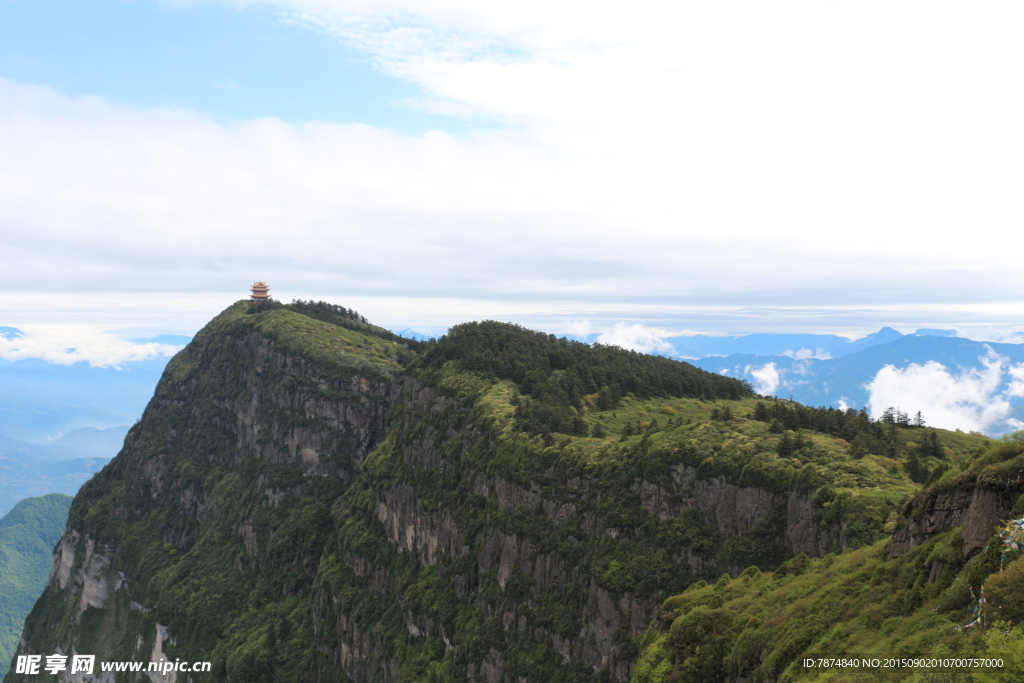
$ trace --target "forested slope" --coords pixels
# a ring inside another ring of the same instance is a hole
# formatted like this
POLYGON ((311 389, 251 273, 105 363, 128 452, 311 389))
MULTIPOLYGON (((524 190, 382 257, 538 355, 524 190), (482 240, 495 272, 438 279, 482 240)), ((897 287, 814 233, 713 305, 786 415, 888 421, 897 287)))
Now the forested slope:
POLYGON ((254 307, 242 301, 215 318, 170 364, 144 416, 127 437, 123 452, 76 497, 48 587, 26 623, 24 652, 76 651, 114 660, 162 658, 212 661, 214 681, 627 681, 639 653, 637 645, 665 599, 699 580, 739 574, 752 564, 767 572, 801 553, 813 558, 871 545, 890 534, 919 477, 965 458, 986 439, 899 424, 880 425, 855 412, 813 409, 758 398, 742 383, 666 359, 571 342, 493 321, 460 325, 436 343, 410 342, 371 325, 349 309, 311 302, 254 307))
POLYGON ((71 497, 60 493, 20 500, 0 521, 0 673, 6 674, 13 652, 17 646, 24 619, 45 587, 52 559, 53 548, 64 532, 71 497))
POLYGON ((769 574, 753 566, 736 579, 725 575, 712 584, 697 583, 664 603, 642 643, 643 653, 631 679, 636 683, 738 681, 871 680, 958 681, 1018 681, 1024 679, 1024 559, 1020 556, 1024 541, 1024 482, 1024 432, 980 448, 970 459, 946 463, 904 508, 891 536, 855 551, 816 559, 800 555, 769 574), (804 665, 804 658, 881 659, 882 666, 819 668, 804 665), (942 660, 999 660, 1003 666, 956 667, 942 660), (885 666, 886 659, 924 658, 924 666, 885 666))

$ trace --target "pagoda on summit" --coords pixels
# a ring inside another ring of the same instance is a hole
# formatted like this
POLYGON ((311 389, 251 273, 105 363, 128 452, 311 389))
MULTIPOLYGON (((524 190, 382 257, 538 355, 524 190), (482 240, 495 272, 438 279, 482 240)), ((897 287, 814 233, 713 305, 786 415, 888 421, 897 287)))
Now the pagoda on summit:
POLYGON ((264 281, 256 281, 251 288, 251 303, 261 303, 269 300, 269 287, 264 281))

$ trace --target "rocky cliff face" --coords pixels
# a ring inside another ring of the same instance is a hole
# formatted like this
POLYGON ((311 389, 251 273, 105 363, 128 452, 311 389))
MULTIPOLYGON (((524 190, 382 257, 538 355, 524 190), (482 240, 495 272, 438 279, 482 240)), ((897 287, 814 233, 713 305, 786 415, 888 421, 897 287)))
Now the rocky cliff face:
POLYGON ((721 535, 735 534, 742 536, 762 526, 767 519, 775 522, 773 529, 776 542, 794 555, 805 553, 811 557, 824 556, 830 548, 844 549, 847 545, 842 524, 822 527, 819 521, 824 511, 823 506, 814 504, 812 493, 791 490, 783 493, 772 492, 755 486, 741 486, 731 483, 720 477, 697 479, 697 468, 683 464, 677 464, 672 469, 673 489, 668 491, 645 480, 637 480, 631 488, 640 495, 643 508, 663 519, 680 516, 684 510, 699 510, 704 519, 713 523, 721 535))
MULTIPOLYGON (((842 521, 826 526, 810 492, 741 485, 724 476, 702 475, 690 452, 654 438, 544 438, 519 432, 512 417, 513 385, 453 371, 428 380, 403 373, 396 359, 405 351, 395 341, 283 310, 251 313, 240 303, 217 318, 170 365, 143 419, 131 430, 122 453, 80 492, 56 554, 49 587, 28 621, 20 653, 95 653, 100 660, 211 661, 213 680, 244 681, 554 681, 627 680, 636 654, 635 637, 643 632, 663 598, 695 581, 757 564, 770 567, 798 552, 818 556, 845 543, 842 521)), ((210 680, 178 673, 158 680, 210 680)))
POLYGON ((944 532, 957 527, 961 528, 963 558, 969 558, 981 550, 998 527, 1010 514, 1015 502, 1024 491, 1020 477, 970 472, 945 485, 925 489, 908 503, 898 521, 891 540, 886 549, 886 559, 892 559, 944 532))
MULTIPOLYGON (((357 352, 311 355, 267 321, 247 320, 242 305, 228 310, 172 361, 142 420, 133 428, 119 457, 84 488, 71 512, 68 531, 56 550, 50 584, 36 611, 26 628, 22 651, 97 654, 102 659, 156 661, 174 651, 198 660, 213 660, 212 638, 223 638, 255 595, 308 593, 319 562, 329 501, 341 495, 360 472, 363 460, 389 433, 388 411, 409 380, 394 375, 397 364, 384 358, 368 361, 357 352)), ((335 329, 323 322, 296 316, 292 323, 323 333, 335 329)), ((363 343, 365 357, 375 340, 345 331, 348 336, 335 341, 363 343)), ((220 674, 225 674, 227 661, 220 661, 220 674)))
POLYGON ((632 643, 645 630, 663 599, 660 583, 654 588, 637 580, 639 573, 652 572, 658 582, 683 587, 693 579, 740 572, 745 566, 718 558, 718 540, 757 538, 782 559, 803 552, 815 557, 844 542, 842 526, 822 527, 822 506, 813 504, 811 493, 775 493, 757 487, 732 484, 721 477, 698 478, 697 468, 677 462, 657 481, 627 475, 615 467, 559 471, 559 464, 518 472, 506 455, 510 450, 540 465, 545 458, 570 457, 539 446, 539 439, 504 440, 493 417, 441 391, 412 382, 392 434, 369 463, 368 491, 373 499, 362 510, 372 519, 365 532, 381 528, 395 554, 357 553, 351 540, 340 538, 336 553, 347 570, 336 575, 342 580, 320 582, 315 590, 314 615, 320 649, 357 681, 394 680, 401 668, 402 648, 392 647, 396 634, 427 649, 436 638, 438 655, 449 654, 470 679, 490 682, 548 680, 546 671, 576 668, 581 672, 602 672, 612 680, 628 681, 635 654, 632 643), (354 586, 403 608, 395 611, 391 628, 366 629, 357 615, 368 608, 366 602, 344 605, 354 586), (661 544, 668 529, 681 521, 704 541, 661 544), (433 602, 416 599, 416 585, 445 597, 433 602), (411 560, 417 579, 404 578, 394 569, 411 560), (480 623, 483 634, 460 627, 460 620, 480 623), (640 562, 627 568, 632 552, 640 562), (425 571, 432 580, 417 582, 425 571))

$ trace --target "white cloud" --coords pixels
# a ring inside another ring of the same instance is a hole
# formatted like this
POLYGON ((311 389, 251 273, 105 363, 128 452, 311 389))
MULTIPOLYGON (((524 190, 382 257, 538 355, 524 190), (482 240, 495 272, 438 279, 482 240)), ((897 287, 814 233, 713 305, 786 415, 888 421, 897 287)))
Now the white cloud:
POLYGON ((872 381, 864 385, 869 395, 867 406, 872 416, 877 417, 888 407, 894 406, 910 413, 921 411, 929 425, 950 429, 958 428, 967 431, 1000 431, 1012 425, 1009 397, 1019 395, 1024 388, 1024 364, 1010 365, 1007 358, 999 355, 989 348, 987 354, 979 358, 982 368, 962 368, 955 374, 937 361, 929 361, 923 364, 912 363, 905 368, 888 365, 878 371, 872 381), (1000 390, 1008 378, 1010 382, 1006 389, 1000 390))
POLYGON ((796 361, 792 366, 793 373, 802 376, 807 376, 813 374, 811 369, 812 365, 811 358, 807 357, 796 361))
POLYGON ((144 360, 158 356, 172 356, 183 347, 153 343, 134 343, 98 329, 81 326, 34 326, 25 329, 23 337, 12 339, 0 338, 0 358, 11 361, 30 359, 41 359, 53 364, 70 365, 80 362, 86 362, 95 367, 118 367, 127 362, 144 360))
POLYGON ((790 350, 784 351, 781 355, 793 358, 797 360, 813 359, 820 360, 827 360, 834 357, 826 350, 819 348, 813 350, 808 348, 802 348, 796 351, 790 350))
POLYGON ((581 339, 585 339, 591 332, 591 324, 589 320, 570 320, 565 323, 564 332, 568 335, 581 339))
POLYGON ((650 354, 657 353, 664 355, 674 355, 674 348, 658 336, 650 329, 641 324, 633 324, 617 323, 611 331, 600 334, 596 341, 598 343, 650 354))
POLYGON ((1000 343, 1024 343, 1024 332, 997 326, 987 325, 975 325, 958 332, 957 336, 970 339, 976 341, 984 341, 1000 343))
POLYGON ((1004 393, 1008 396, 1013 397, 1024 397, 1024 363, 1008 367, 1006 372, 1009 377, 1008 385, 1004 393))
POLYGON ((748 365, 745 368, 745 372, 754 378, 754 388, 757 393, 766 396, 774 394, 778 388, 781 382, 781 375, 779 370, 774 361, 759 367, 748 365))
MULTIPOLYGON (((503 126, 480 134, 402 136, 366 125, 288 124, 272 119, 220 124, 194 111, 137 109, 0 80, 0 285, 8 292, 177 292, 187 296, 230 290, 256 277, 320 297, 393 297, 533 302, 532 311, 627 311, 649 306, 665 317, 709 305, 753 326, 786 307, 794 323, 822 325, 817 309, 884 310, 897 289, 910 309, 932 304, 945 315, 955 303, 972 315, 997 292, 1021 292, 1024 276, 1015 261, 1024 244, 1018 226, 1024 217, 1015 190, 1023 183, 1024 103, 1012 87, 1024 50, 1017 32, 1024 7, 998 0, 966 13, 953 5, 813 2, 635 3, 630 6, 573 2, 482 3, 475 0, 230 0, 278 8, 290 20, 336 35, 380 68, 422 87, 424 106, 453 109, 503 126), (981 240, 953 240, 966 225, 982 225, 1005 236, 998 251, 981 240)), ((1019 302, 1007 295, 984 320, 1018 320, 1019 302)))

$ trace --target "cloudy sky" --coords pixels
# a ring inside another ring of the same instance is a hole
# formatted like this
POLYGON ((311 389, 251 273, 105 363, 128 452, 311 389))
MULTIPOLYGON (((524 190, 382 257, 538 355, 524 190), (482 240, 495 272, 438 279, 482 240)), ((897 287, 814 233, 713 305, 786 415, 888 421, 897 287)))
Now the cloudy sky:
POLYGON ((0 326, 128 336, 192 332, 263 278, 279 298, 322 298, 353 307, 383 326, 438 331, 463 320, 495 317, 554 331, 640 325, 656 332, 826 332, 859 336, 883 326, 955 328, 978 339, 999 339, 1022 327, 1024 122, 1024 5, 1018 2, 733 1, 620 3, 450 0, 1 0, 0 10, 0 326))

